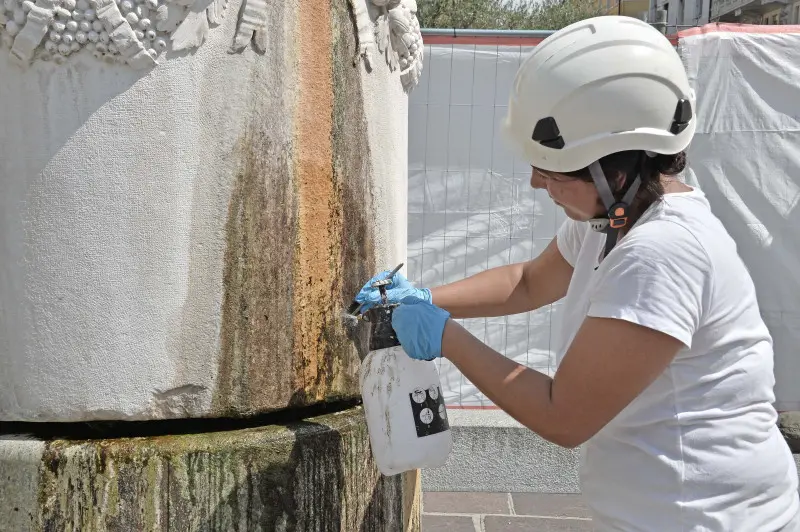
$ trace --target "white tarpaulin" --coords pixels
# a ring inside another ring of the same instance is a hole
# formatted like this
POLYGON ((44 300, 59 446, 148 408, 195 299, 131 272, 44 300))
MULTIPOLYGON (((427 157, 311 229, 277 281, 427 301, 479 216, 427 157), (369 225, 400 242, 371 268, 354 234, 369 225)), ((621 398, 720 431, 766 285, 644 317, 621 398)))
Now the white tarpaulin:
POLYGON ((777 407, 782 410, 800 410, 800 210, 797 203, 800 198, 800 26, 768 26, 740 27, 710 25, 683 33, 679 39, 679 49, 698 98, 698 129, 687 155, 691 169, 687 181, 700 187, 708 197, 713 211, 722 221, 735 240, 755 282, 761 311, 774 339, 777 407))

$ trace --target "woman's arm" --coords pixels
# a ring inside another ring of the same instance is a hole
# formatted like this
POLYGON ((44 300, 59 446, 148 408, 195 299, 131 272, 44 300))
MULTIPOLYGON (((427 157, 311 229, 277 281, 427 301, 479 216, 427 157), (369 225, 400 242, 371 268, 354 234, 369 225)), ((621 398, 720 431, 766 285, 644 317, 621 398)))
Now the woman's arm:
POLYGON ((498 406, 522 424, 551 442, 566 447, 574 447, 583 443, 600 430, 657 378, 683 346, 680 341, 664 333, 623 320, 590 317, 585 320, 553 378, 519 364, 503 356, 481 342, 453 320, 447 320, 442 340, 442 354, 457 366, 464 376, 498 406))
POLYGON ((393 326, 404 349, 412 358, 428 360, 440 356, 446 357, 480 390, 498 406, 527 427, 554 443, 567 447, 580 445, 599 431, 662 374, 680 350, 691 346, 693 337, 703 321, 707 293, 713 285, 714 264, 696 237, 684 227, 669 221, 650 221, 636 235, 632 234, 605 259, 593 286, 586 315, 553 378, 509 360, 472 336, 443 310, 424 301, 398 307, 393 314, 393 326))
POLYGON ((560 299, 565 295, 572 276, 573 269, 560 253, 554 238, 543 252, 531 261, 493 268, 456 282, 431 289, 432 300, 435 305, 448 311, 455 318, 503 316, 535 310, 560 299))

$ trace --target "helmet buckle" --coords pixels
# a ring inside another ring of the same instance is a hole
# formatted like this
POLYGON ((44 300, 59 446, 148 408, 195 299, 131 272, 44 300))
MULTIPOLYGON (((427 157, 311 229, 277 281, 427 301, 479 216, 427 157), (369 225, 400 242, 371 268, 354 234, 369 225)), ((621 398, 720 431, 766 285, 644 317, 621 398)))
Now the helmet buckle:
POLYGON ((622 229, 627 225, 628 217, 628 204, 621 202, 617 202, 611 206, 611 207, 608 211, 609 226, 613 229, 622 229))

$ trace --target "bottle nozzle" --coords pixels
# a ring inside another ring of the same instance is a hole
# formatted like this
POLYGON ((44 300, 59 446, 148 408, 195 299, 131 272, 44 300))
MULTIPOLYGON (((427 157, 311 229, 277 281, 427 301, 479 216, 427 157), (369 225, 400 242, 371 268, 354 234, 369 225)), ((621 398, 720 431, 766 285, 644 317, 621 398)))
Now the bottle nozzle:
MULTIPOLYGON (((381 300, 384 305, 388 304, 388 297, 386 292, 386 288, 392 281, 393 276, 401 269, 404 263, 401 263, 391 271, 386 278, 373 282, 371 286, 378 289, 381 296, 381 300)), ((347 313, 354 316, 358 314, 363 304, 353 300, 347 310, 347 313)))
POLYGON ((357 301, 353 300, 355 301, 352 301, 346 312, 351 315, 357 315, 360 308, 361 308, 362 304, 357 301))

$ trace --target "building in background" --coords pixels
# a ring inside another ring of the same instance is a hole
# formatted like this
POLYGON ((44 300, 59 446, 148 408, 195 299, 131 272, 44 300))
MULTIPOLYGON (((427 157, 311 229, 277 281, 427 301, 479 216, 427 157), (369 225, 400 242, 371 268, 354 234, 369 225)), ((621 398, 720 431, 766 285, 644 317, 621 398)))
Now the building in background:
POLYGON ((782 0, 713 0, 711 8, 711 21, 772 25, 785 24, 800 24, 800 1, 782 0))
POLYGON ((653 23, 656 19, 656 12, 663 9, 667 14, 666 21, 667 25, 666 30, 666 34, 671 34, 687 27, 700 26, 706 24, 710 21, 710 16, 713 5, 723 1, 744 1, 742 0, 649 0, 649 6, 648 21, 653 23))
POLYGON ((617 1, 613 0, 600 0, 601 4, 606 4, 608 8, 607 15, 616 15, 629 16, 637 18, 643 18, 647 15, 653 0, 621 0, 617 1))
POLYGON ((774 25, 783 24, 800 24, 800 0, 649 0, 649 8, 648 21, 655 21, 657 9, 667 11, 667 33, 673 33, 686 27, 697 26, 712 22, 721 22, 774 25))

